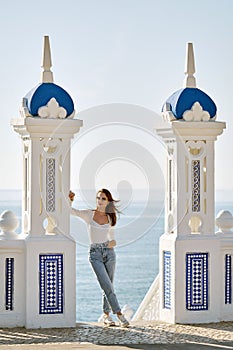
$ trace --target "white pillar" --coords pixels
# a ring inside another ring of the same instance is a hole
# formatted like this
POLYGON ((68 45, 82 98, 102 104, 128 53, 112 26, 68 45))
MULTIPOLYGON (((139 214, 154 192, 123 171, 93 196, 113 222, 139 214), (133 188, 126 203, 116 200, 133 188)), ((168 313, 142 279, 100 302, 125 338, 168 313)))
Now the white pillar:
POLYGON ((46 234, 46 231, 44 227, 46 218, 51 221, 51 226, 46 229, 52 232, 58 228, 65 235, 69 234, 69 204, 67 199, 70 186, 70 141, 74 134, 79 131, 82 121, 73 119, 71 120, 65 120, 32 118, 28 118, 11 120, 14 128, 22 137, 24 144, 24 157, 27 161, 24 160, 24 201, 22 217, 23 217, 23 225, 25 233, 29 233, 34 236, 46 234))
POLYGON ((76 261, 76 245, 70 234, 69 222, 70 218, 70 210, 68 196, 70 185, 70 141, 74 134, 79 131, 82 121, 78 120, 43 119, 31 117, 17 119, 12 121, 14 128, 22 137, 27 153, 24 157, 27 161, 24 172, 24 196, 25 200, 23 216, 24 220, 23 228, 28 235, 26 239, 26 324, 27 328, 50 327, 67 327, 75 325, 76 317, 76 273, 75 269, 76 261), (55 290, 50 308, 45 289, 46 280, 44 275, 49 267, 51 265, 52 276, 47 277, 52 284, 52 277, 57 284, 59 296, 55 290), (58 280, 62 278, 62 284, 58 280))
POLYGON ((42 83, 30 92, 23 100, 21 111, 21 118, 12 120, 13 129, 21 136, 23 143, 23 182, 22 229, 26 236, 25 241, 25 265, 24 275, 25 291, 24 295, 25 311, 25 327, 30 328, 63 327, 74 327, 76 322, 76 244, 70 233, 70 209, 68 197, 70 186, 70 152, 71 140, 78 131, 82 125, 82 121, 74 118, 75 112, 72 99, 64 89, 53 83, 53 75, 51 71, 51 58, 49 38, 45 36, 44 45, 42 83))
POLYGON ((233 225, 232 215, 225 212, 217 218, 217 224, 221 229, 216 235, 214 231, 215 225, 214 215, 215 207, 215 172, 214 149, 217 136, 221 135, 226 126, 224 122, 215 122, 217 107, 213 100, 205 93, 196 87, 194 54, 192 44, 188 42, 187 51, 186 78, 184 82, 184 88, 173 93, 164 103, 162 115, 165 122, 162 128, 156 130, 163 140, 167 149, 167 154, 165 202, 165 233, 160 237, 159 278, 159 283, 155 280, 139 308, 135 317, 147 320, 156 320, 159 308, 159 320, 172 323, 203 323, 233 320, 232 306, 233 302, 232 293, 233 281, 232 277, 233 235, 229 230, 233 225), (155 301, 159 291, 159 304, 155 301))
POLYGON ((175 323, 194 323, 215 322, 219 321, 219 311, 220 305, 219 290, 214 287, 218 284, 220 271, 219 262, 219 243, 214 231, 215 222, 214 213, 214 142, 226 126, 224 122, 190 122, 177 120, 169 123, 165 128, 156 131, 163 138, 167 146, 167 173, 165 222, 166 232, 161 236, 160 243, 160 320, 175 323), (192 273, 197 275, 196 281, 192 273))

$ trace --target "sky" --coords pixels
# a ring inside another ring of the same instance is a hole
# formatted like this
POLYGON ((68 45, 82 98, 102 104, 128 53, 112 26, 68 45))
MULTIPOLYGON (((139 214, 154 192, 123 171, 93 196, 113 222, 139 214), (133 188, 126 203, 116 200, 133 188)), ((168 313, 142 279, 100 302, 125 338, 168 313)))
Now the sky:
POLYGON ((98 152, 104 152, 104 146, 114 146, 116 139, 123 145, 119 156, 110 154, 102 159, 100 164, 93 168, 96 184, 101 187, 103 179, 112 178, 115 186, 134 186, 139 187, 150 186, 150 169, 145 169, 139 161, 130 159, 130 153, 123 156, 123 151, 129 143, 129 149, 134 144, 141 157, 148 157, 148 163, 152 154, 155 167, 158 166, 161 143, 152 137, 153 130, 149 131, 153 117, 159 115, 164 101, 174 92, 182 87, 184 78, 186 44, 192 41, 194 48, 197 86, 211 96, 217 106, 217 120, 227 122, 227 128, 217 141, 215 154, 216 164, 215 184, 217 189, 227 190, 232 189, 233 169, 232 157, 233 141, 232 88, 233 74, 233 23, 232 19, 233 7, 233 0, 165 0, 161 1, 153 0, 72 0, 6 1, 0 0, 1 7, 0 18, 0 34, 1 42, 0 69, 1 124, 0 133, 1 140, 0 157, 1 166, 0 177, 0 189, 20 189, 22 185, 21 141, 10 124, 11 118, 20 118, 19 109, 23 97, 40 82, 43 35, 49 35, 52 55, 54 82, 67 90, 73 98, 78 117, 83 120, 85 126, 73 143, 72 154, 72 187, 79 187, 81 179, 77 179, 79 170, 74 164, 83 161, 82 174, 86 168, 85 162, 89 157, 91 162, 98 152), (134 114, 138 116, 141 112, 142 117, 139 124, 134 123, 134 114), (110 125, 103 125, 102 113, 105 119, 109 114, 110 125), (125 125, 121 118, 127 112, 125 125), (112 129, 114 122, 118 122, 117 129, 112 129), (117 113, 121 114, 118 121, 117 113))

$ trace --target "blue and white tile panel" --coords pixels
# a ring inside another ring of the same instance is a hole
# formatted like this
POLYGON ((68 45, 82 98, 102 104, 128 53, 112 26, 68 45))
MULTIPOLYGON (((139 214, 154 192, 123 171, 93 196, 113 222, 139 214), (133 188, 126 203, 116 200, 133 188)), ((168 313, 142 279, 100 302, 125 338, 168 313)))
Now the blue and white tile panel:
POLYGON ((169 251, 164 251, 163 254, 163 292, 164 308, 169 309, 171 309, 171 252, 169 251))
POLYGON ((232 302, 232 258, 230 254, 226 254, 225 257, 225 304, 231 304, 232 302))
POLYGON ((14 258, 6 258, 5 263, 5 309, 9 311, 12 311, 14 308, 14 258))
POLYGON ((39 314, 56 314, 63 313, 63 254, 45 254, 39 256, 39 269, 40 273, 39 282, 40 291, 39 296, 40 300, 39 307, 39 314))
POLYGON ((200 195, 201 191, 200 186, 200 160, 193 160, 192 163, 192 211, 195 212, 200 212, 200 195))
POLYGON ((46 160, 46 211, 49 212, 54 212, 56 208, 55 207, 55 195, 56 193, 55 188, 56 170, 55 172, 56 166, 56 162, 54 158, 49 158, 47 159, 46 160))
POLYGON ((186 309, 193 311, 204 310, 208 310, 208 253, 187 253, 186 256, 186 309))

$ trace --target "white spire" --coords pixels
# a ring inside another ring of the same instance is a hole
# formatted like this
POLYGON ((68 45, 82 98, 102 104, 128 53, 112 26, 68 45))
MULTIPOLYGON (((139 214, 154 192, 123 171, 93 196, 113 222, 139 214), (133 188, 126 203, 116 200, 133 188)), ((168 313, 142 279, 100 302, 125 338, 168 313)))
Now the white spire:
POLYGON ((42 62, 42 66, 43 70, 42 75, 42 82, 45 83, 53 83, 53 74, 51 70, 50 69, 52 65, 51 54, 50 47, 49 36, 44 36, 44 46, 42 62))
POLYGON ((188 43, 187 45, 186 58, 186 65, 185 72, 186 76, 184 82, 184 87, 195 88, 196 86, 196 80, 193 74, 195 73, 195 63, 194 56, 193 45, 192 43, 188 43))

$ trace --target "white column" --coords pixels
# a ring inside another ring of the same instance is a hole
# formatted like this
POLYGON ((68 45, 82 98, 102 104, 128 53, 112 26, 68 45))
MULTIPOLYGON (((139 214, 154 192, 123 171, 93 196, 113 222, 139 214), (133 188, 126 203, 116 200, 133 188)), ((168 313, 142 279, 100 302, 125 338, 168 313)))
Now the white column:
POLYGON ((29 117, 13 120, 12 124, 16 131, 21 135, 23 139, 27 138, 28 148, 24 158, 28 157, 28 164, 27 169, 24 173, 24 182, 27 188, 28 206, 24 209, 28 219, 28 233, 25 243, 25 324, 27 328, 68 327, 74 327, 76 323, 76 244, 70 234, 70 207, 68 201, 68 195, 70 187, 70 141, 74 134, 78 132, 82 124, 82 120, 68 119, 45 119, 29 117), (43 223, 47 218, 48 226, 44 230, 43 223))
POLYGON ((156 131, 163 138, 167 146, 167 160, 166 209, 165 224, 166 230, 160 239, 160 320, 172 323, 193 323, 218 322, 219 318, 221 300, 215 287, 219 282, 219 275, 221 271, 219 243, 214 231, 214 144, 216 139, 223 131, 226 123, 220 122, 189 122, 176 120, 170 123, 164 128, 156 131), (200 308, 190 293, 203 287, 200 308), (189 285, 195 278, 191 275, 195 268, 198 275, 195 286, 189 285))
POLYGON ((27 158, 27 170, 24 171, 24 187, 27 186, 27 203, 27 208, 23 216, 26 217, 24 226, 25 231, 36 236, 46 234, 43 224, 47 218, 50 222, 48 229, 51 233, 61 233, 69 236, 69 221, 70 211, 68 203, 68 197, 70 181, 70 141, 74 134, 78 132, 82 124, 82 121, 73 119, 69 120, 47 119, 29 117, 13 120, 12 123, 14 128, 24 139, 27 134, 28 151, 24 158, 27 158), (25 222, 28 221, 28 226, 25 222))

